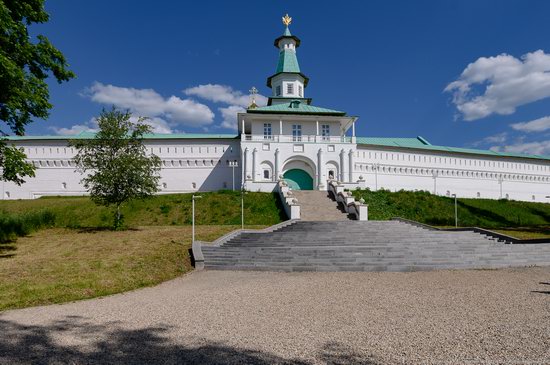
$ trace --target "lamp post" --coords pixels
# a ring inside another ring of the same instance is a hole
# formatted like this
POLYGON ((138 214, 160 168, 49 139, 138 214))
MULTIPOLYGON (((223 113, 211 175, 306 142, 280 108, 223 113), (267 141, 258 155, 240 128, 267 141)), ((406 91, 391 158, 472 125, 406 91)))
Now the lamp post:
POLYGON ((456 194, 452 194, 452 197, 454 197, 454 202, 455 202, 454 206, 455 210, 455 227, 458 227, 458 223, 457 206, 457 196, 456 194))
POLYGON ((195 241, 195 200, 203 197, 201 196, 197 196, 193 195, 192 198, 192 243, 196 242, 195 241))
POLYGON ((234 192, 235 188, 235 168, 238 167, 238 162, 236 161, 229 161, 229 165, 232 169, 232 189, 234 192))

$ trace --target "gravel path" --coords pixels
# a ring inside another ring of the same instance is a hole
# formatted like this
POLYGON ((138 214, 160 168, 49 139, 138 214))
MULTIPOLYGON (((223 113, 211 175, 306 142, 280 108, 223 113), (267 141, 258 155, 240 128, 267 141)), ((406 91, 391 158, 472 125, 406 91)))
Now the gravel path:
POLYGON ((90 363, 181 364, 411 364, 501 364, 550 364, 550 267, 527 269, 452 271, 406 273, 282 273, 213 271, 197 272, 155 287, 100 299, 0 313, 0 363, 86 364, 90 363))

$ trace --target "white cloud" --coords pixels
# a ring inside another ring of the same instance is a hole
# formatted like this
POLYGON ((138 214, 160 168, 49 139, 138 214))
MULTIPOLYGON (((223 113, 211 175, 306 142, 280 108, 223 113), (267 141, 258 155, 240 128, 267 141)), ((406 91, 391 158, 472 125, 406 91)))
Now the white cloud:
MULTIPOLYGON (((98 132, 98 124, 96 118, 91 118, 89 121, 81 124, 76 124, 69 128, 52 126, 48 128, 58 135, 72 136, 80 134, 82 132, 98 132)), ((170 134, 174 132, 170 126, 168 122, 161 118, 155 117, 146 117, 142 122, 142 123, 150 125, 153 133, 170 134)), ((133 115, 130 120, 135 124, 139 119, 139 117, 133 115)))
POLYGON ((550 141, 545 141, 523 142, 522 141, 508 145, 502 146, 495 146, 491 147, 491 150, 503 152, 509 152, 527 154, 550 155, 550 141))
POLYGON ((183 99, 173 96, 165 98, 152 89, 140 89, 121 87, 95 82, 85 93, 91 100, 102 104, 113 105, 120 108, 127 109, 136 114, 153 118, 161 118, 169 123, 173 127, 182 126, 199 127, 213 123, 214 118, 214 114, 208 106, 190 99, 183 99))
POLYGON ((505 143, 508 139, 508 134, 507 132, 503 132, 498 134, 488 136, 480 140, 473 143, 472 142, 472 146, 477 147, 482 145, 493 144, 501 144, 505 143))
MULTIPOLYGON (((251 102, 249 95, 245 95, 241 91, 235 90, 229 86, 217 84, 207 84, 203 85, 200 85, 182 90, 186 95, 195 96, 218 103, 224 103, 230 105, 237 105, 245 108, 249 106, 251 102)), ((263 106, 267 104, 267 99, 264 95, 256 94, 256 105, 263 106)))
POLYGON ((232 105, 227 107, 221 107, 218 109, 221 114, 223 119, 220 127, 228 129, 236 130, 238 129, 237 120, 237 113, 244 112, 246 111, 242 106, 232 105))
MULTIPOLYGON (((141 122, 150 126, 151 126, 152 130, 153 133, 166 134, 170 134, 174 132, 174 131, 170 126, 168 122, 161 118, 155 117, 151 118, 149 117, 141 122)), ((137 122, 138 118, 136 117, 132 117, 132 122, 137 122)))
MULTIPOLYGON (((229 105, 226 107, 219 107, 218 110, 222 117, 222 121, 219 127, 233 130, 237 130, 237 113, 244 112, 251 102, 250 96, 244 94, 240 91, 226 85, 216 84, 204 84, 182 90, 187 96, 194 96, 217 103, 229 105)), ((262 95, 257 94, 255 99, 258 106, 266 106, 268 98, 262 95)))
POLYGON ((76 124, 69 128, 52 126, 48 127, 51 130, 57 135, 72 136, 80 134, 82 132, 96 132, 98 127, 97 126, 97 122, 95 118, 91 118, 88 122, 81 124, 76 124))
POLYGON ((540 118, 527 122, 517 123, 510 125, 513 129, 524 132, 541 132, 545 131, 550 130, 550 116, 546 116, 541 118, 540 118))
MULTIPOLYGON (((176 96, 164 97, 152 89, 141 89, 122 87, 96 82, 89 88, 83 91, 83 95, 100 104, 113 105, 122 109, 128 109, 136 116, 143 116, 151 118, 147 123, 151 125, 155 133, 171 133, 181 130, 181 127, 193 127, 208 130, 214 121, 214 114, 208 106, 192 99, 183 99, 176 96)), ((250 103, 250 96, 229 86, 218 84, 204 84, 182 90, 184 94, 200 98, 215 103, 226 104, 222 107, 217 107, 222 120, 220 124, 213 127, 237 130, 236 114, 240 112, 244 112, 250 103)), ((69 128, 63 128, 51 127, 58 134, 73 135, 85 131, 95 131, 96 129, 85 123, 75 125, 69 128)), ((256 104, 260 106, 266 105, 268 98, 262 95, 256 94, 256 104)))
POLYGON ((468 65, 457 80, 446 86, 445 91, 453 93, 453 102, 465 120, 470 121, 486 117, 492 114, 508 115, 514 113, 517 107, 550 97, 550 54, 546 54, 541 49, 524 55, 519 59, 507 54, 503 54, 493 57, 481 57, 474 62, 468 65), (481 88, 485 87, 481 94, 477 95, 475 89, 481 88))

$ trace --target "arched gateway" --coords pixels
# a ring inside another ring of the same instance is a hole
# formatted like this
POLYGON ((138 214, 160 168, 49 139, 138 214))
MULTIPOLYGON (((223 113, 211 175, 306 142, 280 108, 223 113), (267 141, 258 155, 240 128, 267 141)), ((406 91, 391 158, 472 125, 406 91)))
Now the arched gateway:
POLYGON ((285 180, 288 184, 291 189, 296 190, 313 190, 313 180, 311 176, 305 171, 301 169, 291 169, 286 171, 283 176, 285 180))

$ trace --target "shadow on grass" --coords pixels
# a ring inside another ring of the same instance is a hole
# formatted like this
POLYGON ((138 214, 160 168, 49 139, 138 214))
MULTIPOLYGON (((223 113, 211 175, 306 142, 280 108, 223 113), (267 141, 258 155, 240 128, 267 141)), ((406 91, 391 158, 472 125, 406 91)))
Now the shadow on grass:
POLYGON ((536 207, 527 207, 528 210, 534 215, 542 217, 546 222, 550 223, 550 214, 543 210, 536 207))
POLYGON ((130 232, 140 231, 140 229, 138 228, 133 228, 131 227, 119 230, 116 230, 111 227, 81 227, 77 229, 78 234, 79 233, 90 233, 107 232, 111 231, 112 232, 117 232, 132 231, 130 232))
POLYGON ((501 229, 509 231, 526 232, 531 232, 533 233, 542 234, 550 236, 550 227, 546 226, 522 226, 520 227, 516 226, 514 227, 498 227, 501 229))
POLYGON ((15 252, 17 249, 16 244, 15 246, 14 241, 12 241, 12 243, 0 243, 0 259, 5 258, 10 258, 15 256, 14 250, 15 252))
MULTIPOLYGON (((0 339, 0 363, 19 364, 23 363, 60 364, 254 364, 261 365, 274 364, 305 365, 311 363, 297 359, 288 359, 266 352, 234 347, 201 339, 188 338, 194 345, 186 345, 171 342, 167 335, 171 328, 167 326, 159 326, 140 329, 131 329, 123 328, 116 323, 101 325, 86 322, 82 317, 72 316, 45 326, 33 325, 23 325, 12 321, 0 320, 2 335, 0 339), (68 338, 69 342, 53 340, 60 336, 68 338)), ((376 365, 376 361, 332 341, 319 349, 316 358, 326 364, 376 365)))
POLYGON ((484 209, 468 205, 464 202, 458 200, 457 205, 461 207, 466 210, 474 217, 484 218, 489 221, 496 222, 500 226, 517 226, 516 222, 511 221, 500 215, 489 210, 484 209))

